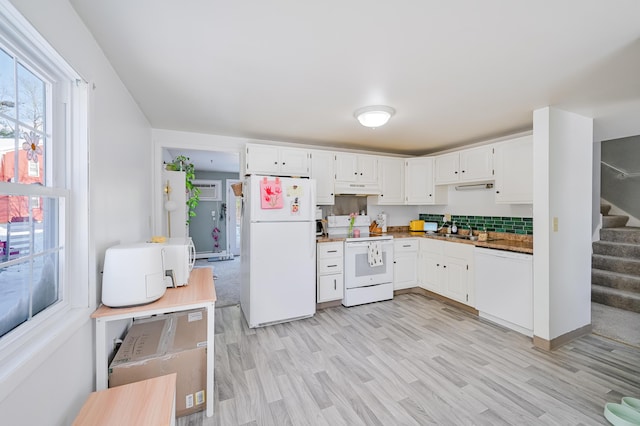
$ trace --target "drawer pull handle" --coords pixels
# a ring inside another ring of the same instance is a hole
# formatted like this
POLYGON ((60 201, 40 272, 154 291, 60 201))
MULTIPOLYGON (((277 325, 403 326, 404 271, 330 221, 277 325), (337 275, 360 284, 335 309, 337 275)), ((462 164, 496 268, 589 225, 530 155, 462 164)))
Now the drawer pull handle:
POLYGON ((334 265, 327 265, 327 267, 335 267, 339 266, 336 264, 334 265))
POLYGON ((411 247, 411 245, 404 245, 402 246, 406 248, 407 247, 411 247))
POLYGON ((337 281, 338 280, 334 279, 334 290, 337 290, 337 281))
POLYGON ((337 253, 337 250, 330 250, 328 251, 326 252, 328 253, 337 253))

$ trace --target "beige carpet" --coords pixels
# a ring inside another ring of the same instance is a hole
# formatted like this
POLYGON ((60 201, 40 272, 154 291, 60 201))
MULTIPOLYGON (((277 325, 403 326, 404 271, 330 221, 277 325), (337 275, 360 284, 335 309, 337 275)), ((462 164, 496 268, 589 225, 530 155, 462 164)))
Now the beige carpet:
POLYGON ((608 306, 596 303, 592 303, 592 333, 604 337, 636 347, 640 348, 640 313, 631 312, 608 306))
POLYGON ((233 305, 238 305, 240 302, 240 257, 238 256, 231 260, 208 261, 207 259, 198 259, 193 268, 206 267, 211 267, 213 271, 217 299, 216 304, 216 308, 220 308, 233 305))

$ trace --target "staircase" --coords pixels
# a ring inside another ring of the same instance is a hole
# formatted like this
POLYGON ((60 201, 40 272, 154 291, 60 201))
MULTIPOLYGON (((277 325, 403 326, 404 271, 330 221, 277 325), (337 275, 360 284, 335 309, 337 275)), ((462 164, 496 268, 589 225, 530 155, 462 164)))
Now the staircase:
POLYGON ((592 301, 598 303, 629 311, 640 313, 640 228, 625 226, 628 220, 628 216, 608 215, 611 206, 607 204, 601 204, 601 212, 603 216, 603 226, 600 232, 600 241, 593 243, 592 268, 592 301))

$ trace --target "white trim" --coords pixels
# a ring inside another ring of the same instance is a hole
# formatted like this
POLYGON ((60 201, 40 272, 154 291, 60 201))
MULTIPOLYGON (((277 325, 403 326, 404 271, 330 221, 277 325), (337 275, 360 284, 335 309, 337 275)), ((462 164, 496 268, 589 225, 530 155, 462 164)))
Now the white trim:
MULTIPOLYGON (((54 82, 54 90, 49 94, 49 110, 58 114, 52 122, 47 121, 47 134, 52 126, 56 126, 51 137, 56 138, 56 143, 64 144, 64 172, 53 177, 54 186, 22 185, 19 190, 22 195, 58 197, 65 199, 59 206, 60 218, 59 233, 66 236, 63 254, 59 260, 63 274, 60 290, 62 294, 61 300, 4 336, 0 341, 0 401, 4 399, 83 326, 90 326, 90 314, 95 308, 95 285, 96 277, 89 274, 89 264, 92 258, 89 248, 89 209, 88 190, 89 186, 88 145, 88 91, 83 79, 78 74, 7 0, 0 0, 0 26, 2 30, 1 41, 19 53, 18 58, 54 82)), ((12 194, 16 193, 15 185, 0 182, 0 191, 12 194)))

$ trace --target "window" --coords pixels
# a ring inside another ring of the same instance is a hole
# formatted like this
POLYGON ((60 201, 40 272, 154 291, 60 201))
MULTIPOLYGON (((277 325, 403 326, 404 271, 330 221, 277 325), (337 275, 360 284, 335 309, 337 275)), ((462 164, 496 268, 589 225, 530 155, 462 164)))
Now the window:
POLYGON ((62 322, 74 308, 89 306, 88 276, 87 155, 86 126, 87 108, 85 83, 8 2, 0 1, 0 365, 11 358, 10 353, 33 351, 25 348, 36 340, 41 346, 47 337, 53 339, 62 322))

